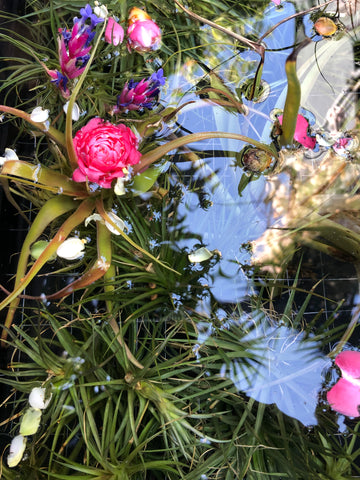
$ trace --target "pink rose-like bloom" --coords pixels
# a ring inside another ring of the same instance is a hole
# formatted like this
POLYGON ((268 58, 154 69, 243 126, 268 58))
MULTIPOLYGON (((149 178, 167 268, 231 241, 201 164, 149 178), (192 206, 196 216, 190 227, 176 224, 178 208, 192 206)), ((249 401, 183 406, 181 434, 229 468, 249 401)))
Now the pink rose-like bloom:
POLYGON ((131 129, 122 124, 116 125, 98 118, 94 118, 76 133, 73 141, 78 161, 78 167, 73 173, 73 180, 77 182, 83 182, 87 181, 96 183, 104 188, 111 188, 111 184, 113 180, 124 176, 127 172, 127 168, 140 162, 141 157, 141 153, 137 150, 138 142, 137 138, 131 129))
POLYGON ((161 37, 161 30, 155 22, 151 20, 145 20, 143 21, 136 21, 130 24, 127 30, 128 41, 127 45, 129 50, 133 49, 139 52, 147 52, 151 50, 156 50, 160 47, 161 37))
POLYGON ((106 28, 105 33, 105 41, 110 44, 116 46, 122 43, 124 36, 124 32, 123 27, 112 18, 109 18, 106 28))
POLYGON ((327 399, 332 409, 347 416, 356 417, 360 417, 360 352, 354 351, 343 351, 336 357, 335 364, 341 369, 342 377, 338 381, 327 393, 327 399))

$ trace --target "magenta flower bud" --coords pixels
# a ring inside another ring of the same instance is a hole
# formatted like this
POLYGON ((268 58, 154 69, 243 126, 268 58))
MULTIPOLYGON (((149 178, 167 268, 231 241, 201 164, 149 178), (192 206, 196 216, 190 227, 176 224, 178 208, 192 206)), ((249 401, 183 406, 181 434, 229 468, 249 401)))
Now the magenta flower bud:
POLYGON ((124 32, 123 27, 112 18, 109 18, 106 28, 105 33, 105 41, 110 44, 116 46, 122 43, 124 36, 124 32))
POLYGON ((161 30, 155 22, 151 20, 145 20, 143 21, 137 21, 129 25, 128 30, 127 28, 128 43, 127 43, 129 51, 132 49, 141 53, 143 52, 147 52, 151 50, 156 50, 160 47, 161 39, 161 30))

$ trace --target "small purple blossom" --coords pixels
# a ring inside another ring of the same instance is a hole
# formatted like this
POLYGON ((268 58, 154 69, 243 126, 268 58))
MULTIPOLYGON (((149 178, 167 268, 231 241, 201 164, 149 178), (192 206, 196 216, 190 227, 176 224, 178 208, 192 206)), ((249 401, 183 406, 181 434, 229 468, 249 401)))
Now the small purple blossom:
POLYGON ((161 67, 158 71, 153 73, 150 78, 154 83, 157 83, 157 86, 161 86, 165 84, 166 80, 166 79, 163 75, 163 70, 161 67))
POLYGON ((79 20, 76 16, 74 19, 74 23, 80 22, 82 26, 83 25, 84 25, 89 18, 91 23, 90 28, 91 30, 95 28, 97 24, 103 22, 103 18, 99 17, 94 13, 92 12, 92 8, 88 3, 85 7, 80 9, 80 13, 81 17, 79 20))
POLYGON ((56 75, 56 77, 53 81, 57 86, 58 87, 65 92, 67 91, 67 88, 68 78, 60 72, 56 70, 57 77, 56 75))
POLYGON ((132 80, 126 83, 121 93, 117 98, 117 104, 113 109, 113 113, 118 113, 129 110, 143 110, 144 108, 151 109, 153 108, 156 102, 160 91, 159 87, 165 84, 166 79, 163 75, 163 69, 159 69, 158 71, 153 73, 148 79, 142 79, 139 83, 132 80))

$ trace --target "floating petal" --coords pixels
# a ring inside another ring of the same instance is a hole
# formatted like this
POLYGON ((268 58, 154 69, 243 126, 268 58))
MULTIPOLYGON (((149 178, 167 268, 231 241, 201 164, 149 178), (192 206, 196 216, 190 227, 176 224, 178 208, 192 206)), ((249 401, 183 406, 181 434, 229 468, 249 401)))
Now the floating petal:
MULTIPOLYGON (((79 107, 75 102, 72 109, 72 120, 76 121, 79 120, 80 115, 80 111, 79 107)), ((69 100, 63 107, 64 112, 67 114, 69 102, 69 100)))
POLYGON ((11 160, 19 160, 19 159, 15 151, 9 148, 5 148, 5 152, 4 157, 0 157, 0 166, 3 166, 6 161, 11 160))
POLYGON ((188 257, 189 261, 193 263, 199 263, 210 259, 214 254, 214 253, 210 251, 205 247, 202 247, 189 254, 188 257))
POLYGON ((359 408, 360 404, 360 387, 355 385, 349 381, 344 378, 340 378, 338 382, 327 392, 327 400, 333 410, 350 417, 356 417, 360 416, 359 408))
POLYGON ((343 378, 347 380, 354 385, 358 386, 360 389, 360 352, 356 351, 347 350, 342 352, 338 354, 335 360, 335 364, 339 367, 342 373, 343 378))

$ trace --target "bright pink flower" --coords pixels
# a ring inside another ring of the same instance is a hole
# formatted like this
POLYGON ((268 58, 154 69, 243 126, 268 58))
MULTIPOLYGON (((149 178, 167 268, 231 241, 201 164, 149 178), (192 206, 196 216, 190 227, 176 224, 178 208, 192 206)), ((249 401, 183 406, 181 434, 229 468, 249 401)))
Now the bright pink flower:
POLYGON ((98 118, 94 118, 77 132, 74 138, 74 147, 77 155, 78 163, 78 167, 73 173, 73 180, 77 182, 82 182, 87 181, 96 183, 104 188, 111 188, 111 184, 113 180, 123 176, 127 173, 127 169, 131 166, 139 163, 142 154, 137 150, 138 142, 137 138, 131 129, 122 124, 116 125, 98 118))
POLYGON ((281 0, 271 0, 275 5, 279 6, 281 2, 281 0))
MULTIPOLYGON (((294 140, 306 147, 310 149, 314 149, 316 144, 316 138, 311 136, 308 134, 309 124, 308 120, 300 114, 298 114, 296 126, 294 136, 294 140)), ((278 117, 280 124, 282 124, 283 117, 282 115, 278 117)))
POLYGON ((338 381, 327 393, 327 399, 332 409, 342 414, 353 417, 359 417, 360 413, 359 409, 360 405, 360 352, 354 351, 343 351, 336 357, 335 364, 341 369, 342 377, 338 381))
POLYGON ((109 18, 106 28, 105 33, 105 39, 107 43, 112 44, 116 46, 122 43, 124 36, 124 32, 123 27, 112 18, 109 18))
POLYGON ((137 21, 130 24, 127 30, 128 41, 127 43, 129 51, 133 49, 139 52, 147 52, 151 50, 156 50, 160 47, 161 37, 161 32, 159 27, 154 21, 150 20, 146 20, 142 21, 137 21))

